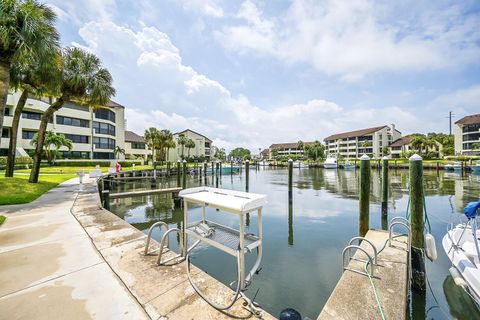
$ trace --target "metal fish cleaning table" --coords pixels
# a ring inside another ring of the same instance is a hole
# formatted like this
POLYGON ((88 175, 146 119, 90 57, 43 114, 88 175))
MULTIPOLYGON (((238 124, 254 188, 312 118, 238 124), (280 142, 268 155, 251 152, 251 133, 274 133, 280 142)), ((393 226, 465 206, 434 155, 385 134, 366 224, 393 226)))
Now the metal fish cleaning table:
POLYGON ((240 295, 245 299, 250 311, 257 315, 258 313, 254 303, 242 293, 250 284, 255 273, 259 272, 262 255, 262 208, 268 202, 265 195, 207 187, 199 187, 182 190, 179 194, 184 203, 184 225, 183 242, 186 249, 183 253, 187 261, 187 272, 191 285, 203 299, 218 310, 225 310, 231 307, 240 295), (235 293, 235 297, 231 303, 225 306, 220 306, 209 300, 205 295, 194 283, 190 275, 188 253, 196 247, 202 241, 237 258, 237 287, 235 293), (214 208, 224 212, 237 215, 239 219, 239 231, 206 219, 206 207, 214 208), (245 233, 245 215, 257 211, 258 216, 257 234, 245 233), (202 209, 202 220, 189 223, 189 204, 199 205, 202 209), (245 254, 256 250, 257 256, 256 261, 250 270, 246 274, 245 265, 245 254), (197 241, 188 249, 188 240, 189 236, 197 241))

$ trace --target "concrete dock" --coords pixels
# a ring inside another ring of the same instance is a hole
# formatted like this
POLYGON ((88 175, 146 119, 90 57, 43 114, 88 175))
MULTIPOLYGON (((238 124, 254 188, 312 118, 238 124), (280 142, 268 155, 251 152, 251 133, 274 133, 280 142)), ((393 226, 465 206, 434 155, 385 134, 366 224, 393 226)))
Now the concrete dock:
MULTIPOLYGON (((87 178, 82 191, 78 191, 78 179, 73 179, 53 189, 30 204, 0 207, 0 213, 7 216, 7 220, 0 228, 0 319, 217 319, 248 318, 252 315, 242 307, 242 300, 238 300, 233 307, 223 314, 206 303, 192 288, 185 272, 185 262, 172 266, 156 266, 156 256, 143 256, 146 235, 112 213, 102 208, 96 184, 87 178)), ((196 267, 192 266, 194 281, 217 303, 224 304, 234 296, 232 290, 196 267)), ((270 315, 262 310, 262 319, 275 319, 270 315)))
MULTIPOLYGON (((403 236, 393 239, 393 247, 386 246, 384 250, 378 255, 378 264, 375 268, 373 280, 386 318, 390 320, 402 320, 406 318, 407 299, 408 265, 407 238, 403 236)), ((316 320, 339 319, 382 319, 379 310, 369 278, 365 275, 346 270, 342 276, 319 316, 316 320)), ((375 245, 378 251, 388 239, 388 232, 380 230, 369 230, 365 237, 375 245)), ((349 268, 363 272, 365 268, 365 262, 358 261, 358 259, 367 260, 366 255, 358 250, 348 265, 349 268)), ((373 248, 364 241, 361 245, 373 258, 373 248)))

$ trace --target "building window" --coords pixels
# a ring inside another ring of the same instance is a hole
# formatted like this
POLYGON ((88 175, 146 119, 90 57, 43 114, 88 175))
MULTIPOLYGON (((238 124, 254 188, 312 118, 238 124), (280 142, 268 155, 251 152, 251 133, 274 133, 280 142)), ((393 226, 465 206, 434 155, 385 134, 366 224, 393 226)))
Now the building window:
POLYGON ((4 138, 9 138, 10 136, 10 128, 4 128, 2 129, 2 133, 1 137, 4 138))
POLYGON ((97 134, 105 134, 113 136, 115 136, 115 126, 111 125, 112 124, 98 122, 94 121, 93 124, 94 132, 97 134))
POLYGON ((41 120, 42 114, 42 113, 27 111, 22 111, 22 118, 24 119, 37 120, 41 120))
POLYGON ((88 128, 89 126, 89 122, 88 120, 73 118, 62 116, 57 115, 56 120, 58 125, 64 125, 80 127, 84 127, 88 128))
POLYGON ((8 105, 5 109, 4 116, 11 116, 11 112, 10 114, 11 110, 11 107, 8 107, 8 105))
POLYGON ((22 139, 32 139, 36 133, 36 131, 26 130, 22 130, 22 139))
POLYGON ((470 124, 463 126, 463 131, 464 133, 469 132, 476 132, 480 131, 480 123, 476 124, 470 124))
POLYGON ((64 134, 65 137, 70 140, 74 143, 79 143, 88 144, 89 142, 89 137, 87 136, 82 135, 68 134, 64 134))
POLYGON ((471 133, 469 134, 463 135, 463 141, 472 141, 479 140, 480 138, 480 133, 471 133))
POLYGON ((146 144, 144 143, 138 143, 132 142, 131 144, 131 148, 134 149, 146 149, 146 144))
POLYGON ((115 149, 115 139, 97 137, 93 137, 93 144, 94 144, 96 148, 103 149, 115 149))
POLYGON ((90 152, 82 151, 60 151, 61 155, 63 159, 90 159, 90 152))
POLYGON ((96 159, 114 159, 114 155, 113 153, 105 152, 94 152, 93 154, 93 158, 96 159))
POLYGON ((95 110, 94 112, 95 114, 95 118, 107 120, 114 122, 115 122, 115 112, 112 111, 108 109, 101 108, 102 109, 95 110))

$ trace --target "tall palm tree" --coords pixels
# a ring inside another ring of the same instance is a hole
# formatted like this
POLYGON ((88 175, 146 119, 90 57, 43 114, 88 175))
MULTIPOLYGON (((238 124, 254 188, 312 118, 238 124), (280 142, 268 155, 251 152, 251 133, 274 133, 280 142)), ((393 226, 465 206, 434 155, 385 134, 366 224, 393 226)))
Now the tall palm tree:
MULTIPOLYGON (((61 147, 67 147, 68 151, 72 150, 73 145, 71 140, 67 138, 62 134, 58 134, 52 131, 47 131, 45 137, 43 148, 48 162, 51 166, 55 162, 58 152, 61 147)), ((36 133, 32 139, 30 143, 33 145, 37 145, 38 141, 38 133, 36 133)))
POLYGON ((148 147, 151 149, 152 155, 151 153, 152 161, 155 161, 155 149, 158 142, 157 142, 159 138, 159 133, 158 129, 152 127, 148 129, 147 129, 144 134, 144 138, 146 139, 148 147))
POLYGON ((422 148, 424 144, 425 138, 426 137, 422 136, 418 135, 419 136, 415 136, 412 138, 410 144, 411 142, 412 147, 415 151, 420 153, 422 152, 422 148))
POLYGON ((184 135, 180 135, 178 139, 177 143, 182 146, 182 154, 181 156, 183 160, 184 157, 184 148, 188 140, 184 135))
POLYGON ((187 147, 188 157, 189 159, 190 157, 190 150, 193 148, 195 148, 195 143, 192 139, 188 139, 186 143, 185 144, 186 149, 187 147))
POLYGON ((10 70, 14 62, 27 61, 38 58, 40 60, 45 59, 51 51, 56 51, 59 47, 59 35, 54 25, 57 17, 51 8, 34 0, 1 0, 0 3, 0 132, 2 132, 6 102, 10 85, 10 70))
POLYGON ((165 160, 166 162, 167 147, 168 142, 173 139, 173 134, 168 130, 164 129, 159 131, 159 144, 160 154, 162 162, 165 160))
POLYGON ((172 137, 170 140, 168 140, 165 146, 166 148, 166 161, 168 161, 169 150, 175 148, 176 146, 176 144, 173 138, 173 134, 172 137))
POLYGON ((15 162, 16 150, 19 124, 22 113, 29 95, 42 96, 46 94, 54 95, 57 87, 58 89, 58 80, 56 69, 60 59, 57 51, 52 51, 48 59, 40 60, 38 58, 25 62, 14 62, 10 70, 10 80, 11 87, 15 90, 21 89, 22 93, 17 103, 13 117, 8 151, 7 164, 5 174, 6 177, 13 177, 15 162))
POLYGON ((100 59, 93 54, 85 51, 81 49, 72 47, 62 50, 62 62, 59 66, 59 74, 60 82, 58 98, 43 114, 41 120, 38 135, 38 142, 36 146, 33 167, 30 175, 29 182, 33 183, 37 183, 40 169, 41 157, 47 124, 55 112, 61 109, 66 101, 73 101, 80 104, 95 107, 105 106, 109 101, 111 97, 115 94, 115 90, 112 86, 113 78, 107 69, 102 68, 100 59))
POLYGON ((300 139, 297 143, 297 147, 299 151, 300 149, 302 152, 303 155, 305 152, 304 147, 305 149, 305 145, 303 141, 301 140, 300 139))

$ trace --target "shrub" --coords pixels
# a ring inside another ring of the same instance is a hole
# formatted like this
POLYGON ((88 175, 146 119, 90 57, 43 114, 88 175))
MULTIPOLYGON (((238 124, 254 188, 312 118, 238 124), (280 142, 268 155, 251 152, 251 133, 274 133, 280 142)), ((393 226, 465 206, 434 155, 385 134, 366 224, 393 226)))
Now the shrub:
MULTIPOLYGON (((22 169, 29 165, 33 164, 33 159, 28 156, 18 156, 16 157, 15 158, 15 169, 19 168, 22 169)), ((7 157, 0 157, 0 169, 5 169, 7 162, 7 157)))

